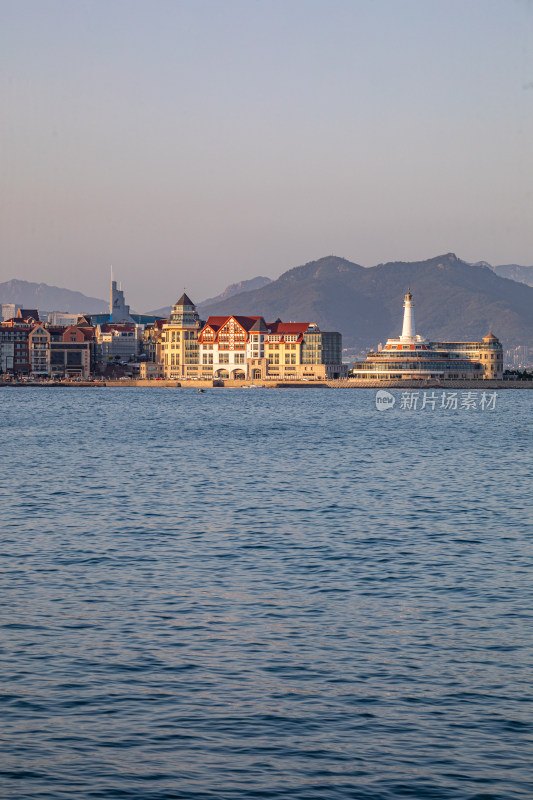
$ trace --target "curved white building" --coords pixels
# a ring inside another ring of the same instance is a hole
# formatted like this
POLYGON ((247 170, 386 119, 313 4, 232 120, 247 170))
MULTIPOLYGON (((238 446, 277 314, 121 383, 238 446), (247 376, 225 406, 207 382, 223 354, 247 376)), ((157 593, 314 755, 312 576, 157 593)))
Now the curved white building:
POLYGON ((416 333, 413 297, 409 288, 404 298, 404 313, 401 337, 388 339, 383 349, 369 352, 365 361, 355 363, 351 372, 352 377, 368 380, 429 379, 454 380, 500 378, 503 374, 503 350, 500 342, 492 333, 485 337, 482 342, 429 342, 416 333))

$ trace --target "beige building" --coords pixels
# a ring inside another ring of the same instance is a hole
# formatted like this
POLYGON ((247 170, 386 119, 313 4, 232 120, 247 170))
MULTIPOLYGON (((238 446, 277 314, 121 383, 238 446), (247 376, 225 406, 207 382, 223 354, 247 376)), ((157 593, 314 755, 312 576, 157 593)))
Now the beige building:
POLYGON ((142 379, 158 379, 164 377, 163 370, 163 365, 160 363, 150 361, 140 362, 139 369, 139 377, 142 379))
MULTIPOLYGON (((342 364, 342 337, 339 332, 322 332, 316 323, 285 323, 278 320, 268 325, 269 331, 265 343, 265 358, 261 376, 266 379, 291 380, 325 380, 345 377, 347 373, 347 366, 342 364)), ((253 365, 252 369, 258 378, 257 366, 253 365)))
POLYGON ((494 334, 490 333, 481 340, 481 342, 473 342, 469 341, 457 342, 434 342, 429 345, 432 351, 453 353, 463 358, 466 358, 481 365, 481 377, 484 379, 503 379, 503 347, 499 339, 494 334))
POLYGON ((167 320, 159 319, 152 323, 145 326, 141 339, 142 350, 145 356, 147 361, 154 363, 161 363, 162 329, 167 320))
POLYGON ((50 372, 50 344, 51 338, 50 334, 41 323, 34 327, 30 332, 28 336, 28 345, 30 365, 30 373, 36 376, 41 375, 48 375, 50 372))
POLYGON ((352 377, 367 380, 425 380, 429 379, 460 380, 503 378, 503 351, 501 343, 491 332, 480 342, 429 342, 417 333, 415 327, 413 296, 409 289, 404 299, 404 315, 402 333, 399 338, 388 339, 384 348, 369 352, 365 361, 354 363, 351 373, 352 377))

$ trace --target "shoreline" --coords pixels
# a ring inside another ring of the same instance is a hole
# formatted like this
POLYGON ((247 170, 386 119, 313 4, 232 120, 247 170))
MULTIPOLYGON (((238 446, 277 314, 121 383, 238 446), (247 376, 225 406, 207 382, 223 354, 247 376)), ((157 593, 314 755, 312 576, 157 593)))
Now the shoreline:
POLYGON ((484 390, 533 389, 533 381, 501 380, 407 380, 385 381, 365 381, 353 379, 342 379, 326 381, 302 381, 286 382, 273 380, 262 383, 255 383, 251 380, 234 381, 230 380, 205 381, 201 380, 156 380, 129 379, 123 380, 85 381, 65 381, 48 383, 27 381, 21 382, 0 381, 0 387, 11 388, 135 388, 164 388, 205 390, 222 388, 237 389, 247 388, 252 390, 261 389, 358 389, 413 390, 444 389, 465 390, 484 390))

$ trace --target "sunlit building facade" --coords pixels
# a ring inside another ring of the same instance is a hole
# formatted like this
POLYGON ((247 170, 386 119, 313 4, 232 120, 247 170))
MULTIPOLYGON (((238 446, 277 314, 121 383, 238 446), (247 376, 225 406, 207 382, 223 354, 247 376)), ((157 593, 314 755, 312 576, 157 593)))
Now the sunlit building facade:
POLYGON ((369 352, 365 361, 355 362, 351 373, 352 377, 367 380, 435 379, 440 380, 494 379, 503 377, 503 352, 501 343, 491 332, 480 342, 428 342, 421 336, 416 334, 413 297, 409 289, 404 299, 404 317, 401 337, 394 339, 389 339, 383 349, 369 352))

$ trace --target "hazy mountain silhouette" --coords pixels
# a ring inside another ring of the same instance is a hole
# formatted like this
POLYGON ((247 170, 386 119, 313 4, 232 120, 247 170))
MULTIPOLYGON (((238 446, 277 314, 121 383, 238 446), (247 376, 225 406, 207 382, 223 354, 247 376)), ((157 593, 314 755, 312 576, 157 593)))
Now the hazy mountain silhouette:
POLYGON ((472 265, 449 253, 419 262, 392 262, 366 268, 339 257, 329 256, 289 270, 261 289, 245 292, 201 308, 203 318, 211 314, 261 314, 269 321, 279 317, 284 320, 317 322, 324 330, 337 330, 342 333, 344 347, 370 348, 401 332, 404 294, 409 286, 414 295, 417 332, 432 340, 478 340, 492 330, 507 347, 533 342, 533 288, 499 276, 487 266, 472 265))
POLYGON ((493 269, 499 276, 511 279, 517 282, 521 282, 533 287, 533 266, 522 266, 514 264, 510 264, 506 265, 501 265, 493 267, 493 269))
MULTIPOLYGON (((251 291, 261 288, 271 282, 271 279, 263 276, 258 277, 238 282, 227 286, 222 293, 214 297, 201 301, 196 304, 199 312, 202 313, 202 308, 224 300, 246 291, 251 291)), ((149 313, 162 318, 168 318, 173 306, 167 306, 156 310, 149 313)))
MULTIPOLYGON (((203 319, 212 314, 261 314, 269 321, 276 319, 316 322, 325 330, 339 330, 345 347, 368 349, 401 332, 404 294, 409 286, 414 295, 417 332, 432 340, 478 340, 490 330, 502 340, 506 349, 520 344, 533 345, 533 288, 510 277, 527 276, 532 267, 505 265, 493 268, 485 262, 470 264, 450 253, 420 262, 392 262, 367 268, 332 255, 289 270, 276 280, 260 277, 230 285, 219 297, 197 304, 203 319), (496 270, 508 271, 509 277, 501 277, 496 270)), ((57 310, 84 313, 106 312, 109 308, 105 301, 65 289, 18 280, 0 283, 0 303, 11 302, 43 311, 57 310)), ((170 306, 151 313, 168 318, 170 306)))
POLYGON ((35 283, 22 280, 13 279, 0 284, 0 303, 15 303, 27 308, 38 308, 41 312, 48 311, 62 311, 72 313, 104 313, 109 310, 109 304, 103 300, 86 296, 79 292, 47 285, 43 283, 35 283))

